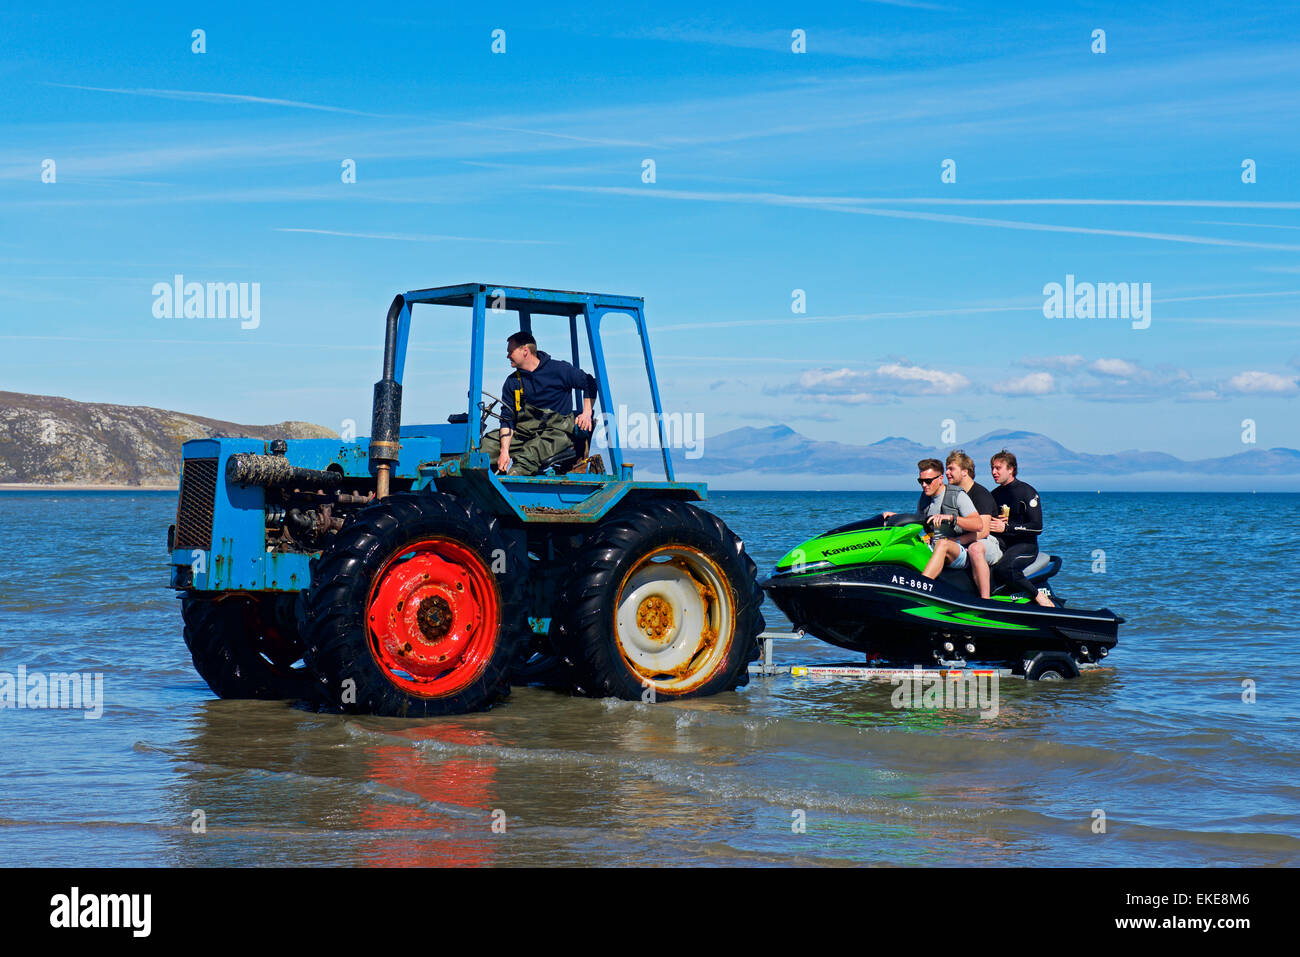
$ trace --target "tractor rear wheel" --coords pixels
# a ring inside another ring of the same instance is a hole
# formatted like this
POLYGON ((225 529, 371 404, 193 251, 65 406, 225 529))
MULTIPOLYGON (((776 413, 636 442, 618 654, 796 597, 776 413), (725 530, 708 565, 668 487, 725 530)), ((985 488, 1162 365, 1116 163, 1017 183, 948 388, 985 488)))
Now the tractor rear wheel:
POLYGON ((218 697, 238 699, 283 699, 307 697, 312 691, 306 670, 292 667, 302 658, 302 649, 292 611, 296 595, 255 596, 237 593, 211 597, 189 592, 182 600, 184 638, 198 673, 218 697))
POLYGON ((458 714, 484 709, 508 693, 510 672, 527 637, 527 614, 523 590, 529 562, 521 539, 504 535, 497 519, 448 494, 425 492, 392 495, 365 509, 338 534, 312 567, 312 580, 303 604, 303 636, 306 661, 329 702, 343 711, 414 717, 458 714))
POLYGON ((748 664, 758 657, 764 621, 760 608, 764 596, 756 582, 756 569, 739 539, 717 516, 682 501, 659 501, 626 504, 599 525, 582 550, 561 596, 561 622, 556 639, 557 647, 574 668, 578 689, 588 694, 628 699, 700 697, 740 687, 749 681, 748 664))

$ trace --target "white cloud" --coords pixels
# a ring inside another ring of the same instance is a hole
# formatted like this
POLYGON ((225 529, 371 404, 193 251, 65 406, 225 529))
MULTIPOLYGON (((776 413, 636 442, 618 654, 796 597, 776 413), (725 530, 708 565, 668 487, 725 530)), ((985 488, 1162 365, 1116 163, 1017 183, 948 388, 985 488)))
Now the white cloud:
POLYGON ((1199 381, 1186 370, 1166 365, 1149 368, 1139 362, 1111 357, 1089 359, 1081 355, 1023 357, 1016 364, 1047 371, 1030 374, 990 385, 991 391, 1006 395, 1028 395, 1057 394, 1092 401, 1153 401, 1163 399, 1209 401, 1223 399, 1222 393, 1212 383, 1199 381))
POLYGON ((893 401, 897 396, 948 395, 967 389, 971 383, 963 374, 917 366, 904 361, 883 364, 872 370, 854 370, 846 367, 811 369, 802 373, 795 382, 785 386, 764 387, 767 394, 794 393, 808 399, 844 402, 857 404, 893 401))
POLYGON ((1228 381, 1228 386, 1231 390, 1239 393, 1285 395, 1300 392, 1298 377, 1251 370, 1237 374, 1228 381))
POLYGON ((1143 371, 1139 366, 1126 360, 1111 358, 1096 359, 1088 368, 1092 371, 1099 374, 1123 378, 1136 378, 1141 376, 1143 371))
POLYGON ((910 392, 918 391, 922 394, 934 394, 943 395, 955 393, 968 387, 970 383, 966 377, 960 374, 895 363, 881 366, 876 371, 877 375, 887 380, 893 380, 910 392))
POLYGON ((1043 395, 1055 391, 1055 380, 1049 372, 1034 372, 1017 379, 994 383, 991 387, 992 391, 1006 395, 1043 395))
POLYGON ((844 368, 836 370, 823 369, 806 371, 799 376, 799 386, 805 389, 826 388, 851 388, 853 383, 867 374, 844 368))

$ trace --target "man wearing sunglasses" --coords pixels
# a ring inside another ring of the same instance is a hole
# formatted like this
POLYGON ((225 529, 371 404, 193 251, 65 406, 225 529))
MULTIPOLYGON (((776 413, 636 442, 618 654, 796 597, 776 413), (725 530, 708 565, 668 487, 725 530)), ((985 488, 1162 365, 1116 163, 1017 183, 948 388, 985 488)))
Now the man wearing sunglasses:
MULTIPOLYGON (((918 462, 918 483, 921 489, 916 511, 924 516, 926 522, 932 529, 932 555, 922 574, 927 578, 936 579, 946 565, 961 569, 967 566, 968 558, 967 549, 956 539, 964 533, 981 531, 984 521, 967 493, 957 486, 944 485, 944 465, 938 459, 928 458, 918 462)), ((896 513, 884 512, 886 518, 896 513)))

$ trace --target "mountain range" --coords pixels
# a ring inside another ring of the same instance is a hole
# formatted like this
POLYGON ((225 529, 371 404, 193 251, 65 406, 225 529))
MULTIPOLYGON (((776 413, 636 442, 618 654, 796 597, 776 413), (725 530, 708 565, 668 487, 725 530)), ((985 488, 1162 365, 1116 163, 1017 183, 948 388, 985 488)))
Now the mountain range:
POLYGON ((301 438, 336 437, 338 433, 310 423, 289 421, 270 425, 246 425, 149 407, 81 402, 63 398, 0 391, 0 483, 50 485, 70 484, 114 486, 175 486, 178 481, 181 443, 192 438, 233 436, 301 438))
MULTIPOLYGON (((812 439, 785 425, 737 428, 703 440, 698 458, 687 459, 681 450, 674 450, 673 461, 679 477, 717 480, 718 487, 753 488, 804 487, 810 480, 820 487, 878 489, 914 479, 918 460, 933 457, 943 461, 954 446, 937 447, 893 435, 865 445, 812 439)), ((977 477, 988 485, 990 456, 1005 448, 1017 455, 1020 475, 1050 478, 1057 487, 1082 489, 1105 488, 1289 489, 1293 476, 1300 472, 1300 451, 1291 448, 1247 449, 1223 457, 1183 460, 1167 453, 1135 450, 1098 454, 1074 451, 1042 433, 1014 430, 994 430, 961 445, 976 463, 977 477)), ((630 456, 640 471, 663 471, 658 453, 639 450, 630 456)))
MULTIPOLYGON (((182 441, 200 437, 313 438, 338 437, 333 430, 306 422, 287 421, 269 425, 248 425, 149 407, 80 402, 63 398, 0 391, 0 483, 52 485, 175 486, 182 441)), ((707 481, 716 488, 877 489, 911 486, 920 458, 945 458, 951 447, 935 447, 893 435, 865 445, 813 439, 783 425, 734 429, 703 440, 698 458, 687 458, 681 448, 672 452, 677 479, 707 481)), ((1291 448, 1249 449, 1219 458, 1183 460, 1166 453, 1134 450, 1103 454, 1076 452, 1040 432, 995 430, 962 445, 976 462, 978 479, 988 485, 988 457, 1005 447, 1017 454, 1023 479, 1061 489, 1110 489, 1293 490, 1293 476, 1300 474, 1300 451, 1291 448)), ((662 476, 662 459, 657 449, 629 451, 627 459, 637 464, 637 478, 662 476)))

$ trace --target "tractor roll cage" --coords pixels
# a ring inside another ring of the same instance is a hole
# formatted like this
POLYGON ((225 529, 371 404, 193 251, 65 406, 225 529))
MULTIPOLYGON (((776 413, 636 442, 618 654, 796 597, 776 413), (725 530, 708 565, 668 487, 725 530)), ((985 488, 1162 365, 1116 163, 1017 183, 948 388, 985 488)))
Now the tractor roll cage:
MULTIPOLYGON (((667 481, 675 481, 662 412, 662 406, 644 318, 644 299, 636 297, 481 284, 465 284, 410 291, 395 297, 387 317, 383 369, 384 379, 401 384, 411 320, 411 305, 420 304, 472 307, 471 370, 468 398, 465 448, 476 451, 479 447, 477 404, 482 397, 486 310, 518 312, 521 330, 532 332, 532 315, 568 316, 573 365, 579 369, 578 317, 583 319, 597 383, 600 410, 605 413, 605 433, 615 477, 623 474, 623 457, 599 331, 600 321, 609 313, 631 316, 639 335, 652 398, 667 481)), ((580 396, 575 410, 581 410, 580 396)))

